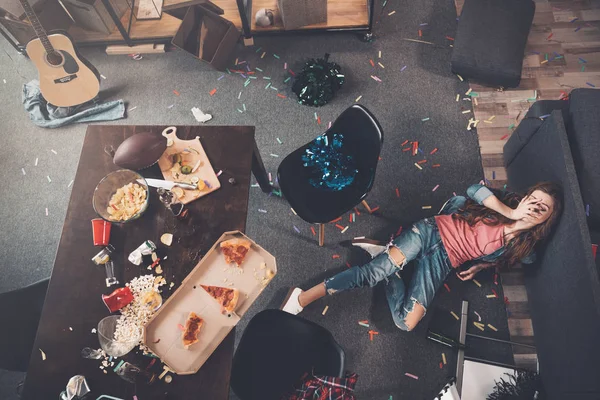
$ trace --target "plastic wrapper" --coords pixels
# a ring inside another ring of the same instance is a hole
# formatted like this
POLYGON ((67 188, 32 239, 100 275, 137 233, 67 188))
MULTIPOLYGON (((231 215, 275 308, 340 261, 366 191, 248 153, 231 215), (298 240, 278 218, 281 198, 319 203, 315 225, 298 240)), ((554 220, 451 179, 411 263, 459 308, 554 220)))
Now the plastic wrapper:
POLYGON ((139 266, 141 264, 143 255, 149 255, 153 253, 157 248, 155 244, 150 240, 146 240, 135 250, 129 255, 128 260, 134 264, 139 266))
POLYGON ((129 304, 134 300, 134 296, 129 287, 125 287, 114 290, 110 295, 102 295, 102 299, 104 303, 107 307, 111 313, 119 310, 129 304))
POLYGON ((310 184, 315 187, 331 191, 339 191, 352 184, 358 171, 356 168, 354 158, 350 155, 345 154, 342 150, 344 136, 341 134, 334 134, 331 140, 325 134, 316 138, 309 146, 302 157, 303 165, 311 170, 314 176, 309 179, 310 184))

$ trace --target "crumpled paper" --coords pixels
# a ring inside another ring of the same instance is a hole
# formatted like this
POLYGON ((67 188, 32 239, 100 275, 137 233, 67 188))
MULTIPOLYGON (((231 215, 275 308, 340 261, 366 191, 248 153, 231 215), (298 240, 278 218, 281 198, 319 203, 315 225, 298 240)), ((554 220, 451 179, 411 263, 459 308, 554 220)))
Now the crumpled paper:
POLYGON ((60 396, 61 400, 70 400, 83 398, 86 394, 90 392, 90 389, 84 376, 82 375, 76 375, 69 379, 66 387, 66 391, 63 391, 60 396))
POLYGON ((192 113, 197 121, 203 123, 208 121, 212 119, 212 115, 211 114, 203 113, 199 108, 195 107, 191 109, 192 113))

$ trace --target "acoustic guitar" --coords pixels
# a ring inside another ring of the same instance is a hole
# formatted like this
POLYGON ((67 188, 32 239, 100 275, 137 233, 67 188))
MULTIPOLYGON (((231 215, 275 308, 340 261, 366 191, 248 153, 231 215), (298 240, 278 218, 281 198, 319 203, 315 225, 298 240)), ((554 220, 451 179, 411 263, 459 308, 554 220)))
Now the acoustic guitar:
POLYGON ((26 47, 26 52, 35 65, 39 74, 40 90, 44 98, 53 105, 63 107, 75 106, 91 100, 99 94, 100 77, 98 71, 84 58, 77 53, 72 41, 67 35, 60 33, 55 33, 48 35, 40 23, 33 9, 26 0, 19 0, 36 34, 37 38, 31 40, 26 47))

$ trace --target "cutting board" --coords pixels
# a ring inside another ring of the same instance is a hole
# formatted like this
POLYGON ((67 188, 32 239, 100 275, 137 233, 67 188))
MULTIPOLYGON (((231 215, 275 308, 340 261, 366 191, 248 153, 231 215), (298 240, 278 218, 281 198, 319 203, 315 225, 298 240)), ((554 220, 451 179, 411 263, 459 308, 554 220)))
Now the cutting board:
POLYGON ((177 137, 175 127, 168 127, 163 131, 162 135, 168 139, 168 147, 159 159, 158 163, 165 180, 186 183, 193 183, 192 179, 196 177, 205 183, 205 187, 200 190, 183 190, 183 196, 178 198, 183 204, 187 204, 220 188, 221 184, 207 156, 198 136, 191 140, 182 140, 177 137), (177 153, 182 155, 184 165, 188 165, 194 167, 200 160, 200 164, 196 171, 190 174, 182 174, 173 169, 175 163, 172 160, 177 153))

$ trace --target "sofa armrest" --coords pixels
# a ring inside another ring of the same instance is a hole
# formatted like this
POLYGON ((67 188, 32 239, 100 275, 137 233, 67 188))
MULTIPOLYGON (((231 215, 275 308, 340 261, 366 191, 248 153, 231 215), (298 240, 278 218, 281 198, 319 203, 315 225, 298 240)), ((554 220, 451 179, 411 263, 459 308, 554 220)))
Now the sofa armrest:
POLYGON ((506 168, 517 155, 521 149, 525 146, 534 133, 539 129, 543 122, 540 117, 550 114, 555 110, 560 110, 566 121, 569 111, 569 102, 560 100, 542 100, 536 102, 531 106, 526 115, 504 146, 504 164, 506 168))
POLYGON ((513 190, 523 191, 539 181, 552 181, 562 184, 564 191, 564 211, 552 235, 540 249, 538 259, 533 265, 525 267, 527 290, 542 380, 550 399, 575 399, 600 398, 600 321, 600 280, 592 255, 585 213, 561 111, 554 111, 531 137, 510 163, 507 170, 509 184, 513 190))

